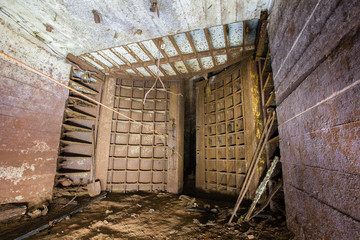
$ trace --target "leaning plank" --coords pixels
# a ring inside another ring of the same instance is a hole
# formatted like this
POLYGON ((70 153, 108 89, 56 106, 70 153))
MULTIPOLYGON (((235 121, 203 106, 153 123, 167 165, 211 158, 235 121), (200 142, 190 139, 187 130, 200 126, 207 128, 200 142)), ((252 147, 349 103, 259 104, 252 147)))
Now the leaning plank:
POLYGON ((273 124, 275 117, 275 112, 274 110, 273 114, 268 120, 266 124, 262 134, 258 145, 257 146, 251 161, 248 172, 247 173, 236 203, 231 217, 228 223, 229 225, 232 221, 244 197, 250 185, 251 181, 252 178, 255 172, 255 167, 257 164, 260 158, 262 152, 266 144, 266 141, 270 133, 270 130, 273 124))
MULTIPOLYGON (((266 174, 263 180, 260 184, 256 191, 256 194, 254 199, 244 219, 245 222, 249 220, 252 213, 255 208, 256 205, 263 193, 266 188, 267 185, 274 170, 279 160, 280 159, 276 156, 266 174)), ((241 220, 242 220, 242 218, 238 219, 241 220)))
POLYGON ((271 200, 277 192, 281 189, 282 185, 282 181, 281 181, 277 183, 274 187, 271 193, 266 200, 259 208, 249 219, 249 220, 256 216, 265 209, 270 202, 271 200))

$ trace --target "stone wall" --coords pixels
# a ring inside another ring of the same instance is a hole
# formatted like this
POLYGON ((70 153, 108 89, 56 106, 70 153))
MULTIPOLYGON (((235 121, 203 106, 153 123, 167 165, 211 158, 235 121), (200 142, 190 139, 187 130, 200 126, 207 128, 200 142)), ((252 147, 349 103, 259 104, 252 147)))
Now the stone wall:
POLYGON ((298 239, 359 239, 360 229, 360 194, 359 190, 360 182, 360 71, 360 1, 313 1, 288 1, 280 0, 274 2, 270 15, 270 21, 268 29, 276 93, 281 155, 283 164, 284 186, 288 228, 294 232, 298 239))
MULTIPOLYGON (((0 204, 15 202, 27 202, 31 205, 38 204, 43 201, 51 199, 53 189, 62 119, 65 100, 67 99, 68 91, 51 82, 47 79, 36 74, 1 57, 0 62, 0 204)), ((70 65, 65 63, 64 59, 53 54, 43 43, 20 28, 4 15, 0 19, 0 51, 5 53, 46 74, 67 84, 70 69, 70 65)))

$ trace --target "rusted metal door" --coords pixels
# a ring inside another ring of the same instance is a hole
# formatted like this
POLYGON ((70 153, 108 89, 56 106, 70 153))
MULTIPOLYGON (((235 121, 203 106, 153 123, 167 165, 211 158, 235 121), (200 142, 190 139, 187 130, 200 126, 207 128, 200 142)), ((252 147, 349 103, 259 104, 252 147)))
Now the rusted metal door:
POLYGON ((197 187, 208 191, 212 191, 232 193, 238 192, 242 184, 246 171, 244 125, 243 91, 241 74, 239 67, 233 67, 216 76, 206 81, 199 82, 197 86, 197 150, 196 183, 197 187))
POLYGON ((107 186, 107 191, 139 191, 166 190, 168 179, 168 141, 169 105, 169 94, 159 83, 153 90, 149 91, 155 81, 134 80, 118 79, 116 83, 114 109, 124 115, 113 114, 110 147, 107 186), (145 96, 148 91, 145 102, 144 100, 145 96))

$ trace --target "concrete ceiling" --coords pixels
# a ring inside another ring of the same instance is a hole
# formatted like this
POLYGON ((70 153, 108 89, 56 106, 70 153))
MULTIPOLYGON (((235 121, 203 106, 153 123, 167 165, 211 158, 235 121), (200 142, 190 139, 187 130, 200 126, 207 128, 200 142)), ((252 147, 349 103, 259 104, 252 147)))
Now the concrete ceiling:
POLYGON ((150 0, 108 0, 104 1, 88 0, 79 1, 69 0, 0 0, 0 14, 4 14, 10 17, 24 28, 29 33, 46 43, 55 51, 65 56, 69 53, 79 55, 122 45, 200 29, 252 19, 259 18, 261 11, 268 8, 271 0, 158 0, 159 17, 156 12, 150 12, 150 0), (101 18, 100 22, 95 24, 93 10, 97 11, 101 18))

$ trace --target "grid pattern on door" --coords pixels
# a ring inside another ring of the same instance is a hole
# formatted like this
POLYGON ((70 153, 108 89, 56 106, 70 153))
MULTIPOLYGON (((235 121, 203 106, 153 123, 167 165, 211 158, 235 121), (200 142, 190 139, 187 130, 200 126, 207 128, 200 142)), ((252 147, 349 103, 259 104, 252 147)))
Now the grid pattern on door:
POLYGON ((205 189, 222 192, 238 192, 242 184, 245 175, 246 169, 244 133, 244 118, 242 80, 240 73, 240 68, 222 78, 216 78, 213 82, 209 81, 209 85, 205 85, 204 110, 205 116, 204 120, 205 158, 205 189))
POLYGON ((143 103, 145 95, 155 81, 131 80, 117 79, 115 94, 114 109, 128 117, 136 121, 136 122, 118 114, 113 114, 109 159, 107 186, 108 191, 141 191, 166 190, 167 178, 167 166, 168 162, 167 151, 167 139, 166 135, 167 131, 169 99, 168 93, 159 84, 151 91, 147 94, 145 103, 143 103))

